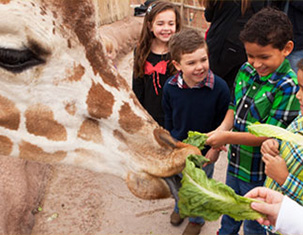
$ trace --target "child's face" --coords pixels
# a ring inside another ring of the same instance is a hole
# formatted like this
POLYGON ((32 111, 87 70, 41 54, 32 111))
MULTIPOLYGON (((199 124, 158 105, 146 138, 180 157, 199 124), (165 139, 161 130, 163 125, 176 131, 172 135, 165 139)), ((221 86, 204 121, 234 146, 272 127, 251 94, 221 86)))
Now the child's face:
POLYGON ((176 16, 174 11, 172 10, 166 10, 156 15, 154 20, 153 21, 151 26, 151 30, 154 34, 154 35, 160 42, 167 43, 171 37, 176 31, 176 16))
POLYGON ((183 72, 183 78, 186 83, 189 87, 192 87, 198 84, 205 79, 208 73, 209 67, 208 55, 205 47, 203 47, 198 49, 192 53, 187 54, 183 54, 181 57, 180 63, 177 63, 179 62, 173 60, 173 63, 177 70, 183 72))
POLYGON ((284 61, 285 57, 289 55, 293 48, 293 44, 290 40, 285 47, 281 50, 277 49, 278 48, 273 48, 271 44, 266 46, 262 46, 256 43, 250 43, 248 42, 244 43, 245 48, 248 59, 248 62, 255 68, 257 72, 261 77, 266 76, 274 72, 282 63, 284 61))
POLYGON ((297 75, 298 79, 299 87, 300 88, 296 95, 296 98, 299 100, 301 112, 303 113, 303 71, 300 69, 299 68, 297 75))

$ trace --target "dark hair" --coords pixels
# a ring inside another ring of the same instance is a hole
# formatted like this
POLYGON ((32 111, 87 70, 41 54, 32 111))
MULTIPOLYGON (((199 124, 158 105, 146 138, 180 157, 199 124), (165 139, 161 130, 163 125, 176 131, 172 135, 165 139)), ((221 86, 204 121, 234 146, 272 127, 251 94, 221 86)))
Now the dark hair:
POLYGON ((135 77, 142 77, 144 74, 144 66, 147 58, 150 52, 152 41, 154 37, 153 33, 149 30, 156 16, 160 13, 167 10, 174 10, 176 17, 176 32, 180 31, 182 23, 181 22, 181 16, 178 9, 174 4, 167 1, 157 0, 158 1, 151 2, 147 10, 144 20, 141 33, 136 50, 134 61, 134 71, 135 77))
POLYGON ((262 46, 272 45, 272 47, 281 50, 283 50, 288 41, 293 40, 293 34, 292 25, 289 19, 285 13, 279 10, 270 7, 266 7, 261 10, 251 17, 245 25, 243 29, 240 34, 240 39, 243 43, 247 42, 252 43, 256 43, 262 46))
POLYGON ((206 47, 206 51, 207 50, 207 46, 206 42, 202 33, 194 29, 184 29, 177 33, 172 36, 169 42, 169 48, 171 56, 171 59, 180 62, 181 58, 182 55, 185 54, 192 53, 198 49, 204 47, 206 47))
POLYGON ((303 71, 303 57, 302 60, 301 58, 297 64, 298 69, 302 71, 303 71))

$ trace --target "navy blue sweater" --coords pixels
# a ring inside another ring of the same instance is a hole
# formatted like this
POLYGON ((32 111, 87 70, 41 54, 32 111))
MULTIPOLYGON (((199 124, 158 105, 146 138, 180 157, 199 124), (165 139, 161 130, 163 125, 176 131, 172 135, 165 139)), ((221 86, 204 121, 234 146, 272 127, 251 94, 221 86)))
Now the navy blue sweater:
POLYGON ((188 131, 198 131, 202 133, 207 133, 217 128, 223 120, 227 111, 230 100, 230 94, 229 89, 225 81, 221 78, 215 75, 214 88, 212 89, 206 86, 199 88, 180 88, 176 85, 168 84, 172 77, 167 80, 164 86, 162 104, 165 115, 165 127, 171 134, 175 138, 182 141, 183 139, 187 138, 188 131))

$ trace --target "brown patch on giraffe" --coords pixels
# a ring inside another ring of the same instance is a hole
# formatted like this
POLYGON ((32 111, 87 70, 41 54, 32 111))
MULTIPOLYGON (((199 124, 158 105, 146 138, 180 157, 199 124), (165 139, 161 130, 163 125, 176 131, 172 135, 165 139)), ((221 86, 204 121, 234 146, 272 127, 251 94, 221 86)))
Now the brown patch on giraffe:
POLYGON ((13 143, 8 137, 0 135, 0 154, 2 155, 6 155, 6 156, 10 154, 12 152, 13 144, 13 143))
POLYGON ((99 74, 102 79, 105 83, 118 89, 123 81, 119 77, 114 75, 112 71, 112 66, 110 65, 106 55, 106 52, 101 43, 101 39, 97 30, 97 26, 95 20, 95 7, 93 1, 81 0, 76 1, 72 0, 68 0, 64 1, 57 0, 53 5, 57 5, 58 10, 62 10, 63 21, 66 26, 74 31, 80 43, 84 46, 86 53, 86 57, 90 63, 95 74, 99 74))
POLYGON ((2 4, 6 4, 10 3, 10 0, 0 0, 1 5, 2 4))
POLYGON ((70 101, 72 102, 67 102, 65 105, 65 109, 70 115, 74 116, 77 110, 76 106, 75 101, 70 101))
POLYGON ((121 131, 120 131, 116 129, 116 130, 113 131, 113 133, 114 137, 121 141, 122 142, 126 143, 127 141, 127 140, 121 131))
POLYGON ((88 113, 93 117, 98 119, 103 118, 108 118, 112 113, 114 102, 114 98, 112 94, 104 88, 101 84, 97 83, 97 84, 93 81, 92 80, 92 85, 88 93, 88 96, 86 101, 88 108, 88 113))
POLYGON ((133 134, 140 130, 143 127, 144 123, 141 117, 138 116, 133 112, 128 103, 124 103, 119 111, 119 123, 122 129, 131 134, 133 134))
POLYGON ((20 112, 13 102, 6 98, 0 95, 0 126, 4 127, 5 128, 13 130, 17 130, 19 128, 20 118, 20 112))
POLYGON ((84 140, 88 141, 92 141, 96 143, 102 143, 103 141, 103 140, 100 128, 99 127, 99 122, 95 120, 91 119, 88 119, 84 120, 78 132, 78 137, 84 140))
POLYGON ((73 70, 73 74, 70 76, 68 78, 69 81, 80 81, 85 72, 85 68, 80 64, 76 66, 74 63, 73 70))
POLYGON ((48 153, 44 151, 43 150, 43 149, 37 146, 25 141, 22 141, 20 145, 19 143, 19 148, 20 152, 19 157, 23 159, 36 161, 48 163, 55 163, 59 162, 65 158, 67 154, 65 151, 57 151, 53 153, 48 153))
POLYGON ((47 106, 41 104, 37 104, 28 108, 25 113, 26 123, 26 127, 29 133, 33 134, 37 136, 41 136, 45 137, 50 140, 59 141, 65 141, 67 138, 67 133, 65 127, 61 124, 54 120, 54 115, 51 109, 47 106))
POLYGON ((71 39, 68 39, 67 42, 68 48, 72 49, 70 48, 72 48, 71 42, 71 39))

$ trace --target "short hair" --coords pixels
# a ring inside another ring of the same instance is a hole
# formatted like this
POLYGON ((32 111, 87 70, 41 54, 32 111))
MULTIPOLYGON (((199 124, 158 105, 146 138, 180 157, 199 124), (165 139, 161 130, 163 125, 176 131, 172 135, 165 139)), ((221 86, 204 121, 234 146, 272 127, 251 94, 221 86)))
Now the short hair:
POLYGON ((248 42, 251 43, 256 43, 262 46, 272 45, 272 47, 281 50, 283 50, 288 41, 293 40, 293 27, 289 19, 285 13, 277 9, 267 7, 262 9, 251 17, 247 22, 244 27, 244 28, 240 33, 240 40, 244 43, 248 42))
POLYGON ((297 64, 298 69, 302 71, 303 71, 303 57, 302 60, 301 58, 297 64))
POLYGON ((173 35, 170 40, 169 43, 169 50, 171 55, 171 59, 180 62, 181 58, 182 55, 192 53, 198 49, 204 47, 208 50, 206 41, 200 32, 194 29, 184 29, 179 32, 173 35))

